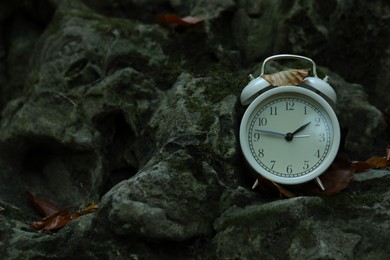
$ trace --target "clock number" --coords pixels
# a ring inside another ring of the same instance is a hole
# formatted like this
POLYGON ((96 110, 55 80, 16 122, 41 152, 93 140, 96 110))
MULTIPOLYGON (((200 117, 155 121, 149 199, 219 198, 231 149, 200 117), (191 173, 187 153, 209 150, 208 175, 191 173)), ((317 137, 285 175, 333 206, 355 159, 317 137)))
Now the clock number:
POLYGON ((270 107, 270 115, 277 115, 277 107, 276 106, 274 107, 270 107))
POLYGON ((316 157, 319 158, 320 158, 320 149, 318 149, 315 154, 316 157))
POLYGON ((260 133, 254 133, 254 142, 258 142, 260 138, 260 133))
POLYGON ((274 160, 269 161, 271 162, 271 169, 273 169, 275 165, 276 161, 274 160))
POLYGON ((261 158, 265 157, 264 156, 264 149, 259 149, 258 152, 258 156, 261 158))
POLYGON ((315 120, 315 126, 320 126, 320 121, 322 120, 318 117, 316 117, 315 120))
POLYGON ((291 174, 293 170, 292 167, 291 163, 290 165, 287 166, 286 171, 288 174, 291 174))
POLYGON ((323 141, 324 143, 326 139, 325 138, 325 134, 324 133, 320 133, 319 135, 320 139, 319 137, 319 142, 323 143, 323 141))
POLYGON ((290 102, 286 102, 286 110, 294 110, 294 105, 295 105, 293 101, 288 101, 290 102))
POLYGON ((303 166, 303 170, 307 170, 309 167, 309 163, 308 165, 309 161, 307 160, 305 160, 303 166))
POLYGON ((304 115, 307 115, 307 106, 304 106, 304 115))
POLYGON ((259 118, 259 126, 266 126, 267 124, 267 118, 263 117, 264 118, 259 118))

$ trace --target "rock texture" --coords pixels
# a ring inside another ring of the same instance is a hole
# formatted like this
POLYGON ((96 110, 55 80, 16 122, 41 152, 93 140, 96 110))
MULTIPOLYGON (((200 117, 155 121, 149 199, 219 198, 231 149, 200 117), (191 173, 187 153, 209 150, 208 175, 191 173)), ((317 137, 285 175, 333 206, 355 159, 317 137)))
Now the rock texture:
MULTIPOLYGON (((383 259, 390 254, 387 242, 390 232, 389 170, 373 170, 357 175, 345 191, 330 197, 300 197, 282 200, 250 189, 252 179, 241 156, 238 141, 238 127, 245 108, 240 105, 238 97, 250 73, 258 74, 258 63, 272 53, 291 52, 312 57, 318 62, 320 76, 328 75, 338 95, 337 113, 343 129, 343 145, 340 151, 351 160, 365 159, 373 155, 382 155, 387 145, 387 126, 379 109, 386 109, 388 92, 379 79, 387 75, 384 69, 364 65, 351 58, 355 50, 361 62, 387 64, 389 43, 382 37, 388 30, 387 4, 378 10, 376 2, 346 1, 196 1, 189 3, 185 1, 70 1, 41 0, 34 5, 27 3, 0 3, 0 106, 2 110, 0 124, 0 249, 5 259, 195 259, 383 259), (40 233, 31 229, 30 224, 40 218, 27 200, 26 190, 54 202, 59 206, 75 210, 94 200, 99 206, 98 212, 80 217, 53 234, 40 233), (204 23, 184 28, 156 24, 155 15, 168 12, 205 18, 204 23), (355 24, 362 38, 350 39, 349 28, 362 16, 366 23, 355 24), (375 52, 363 51, 365 44, 375 46, 375 52), (364 73, 373 77, 373 82, 359 76, 364 73)), ((275 71, 289 65, 272 63, 268 70, 275 71)))

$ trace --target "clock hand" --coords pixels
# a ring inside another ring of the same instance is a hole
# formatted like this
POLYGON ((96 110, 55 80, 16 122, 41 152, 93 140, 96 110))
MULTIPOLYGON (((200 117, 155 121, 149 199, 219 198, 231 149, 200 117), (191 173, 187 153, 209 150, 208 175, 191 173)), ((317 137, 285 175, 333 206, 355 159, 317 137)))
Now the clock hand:
MULTIPOLYGON (((266 130, 261 130, 257 129, 254 131, 259 132, 265 134, 267 134, 276 136, 286 138, 286 134, 284 134, 277 132, 266 130)), ((305 138, 310 137, 310 135, 295 135, 294 138, 305 138)))
POLYGON ((294 138, 305 138, 310 137, 310 135, 295 135, 294 138))
POLYGON ((288 141, 291 141, 296 133, 297 133, 301 131, 307 127, 311 122, 307 123, 300 127, 292 133, 290 132, 285 135, 285 139, 288 141))
POLYGON ((259 132, 265 134, 267 134, 281 137, 285 138, 286 135, 282 133, 271 131, 265 130, 261 130, 257 129, 254 131, 259 132))

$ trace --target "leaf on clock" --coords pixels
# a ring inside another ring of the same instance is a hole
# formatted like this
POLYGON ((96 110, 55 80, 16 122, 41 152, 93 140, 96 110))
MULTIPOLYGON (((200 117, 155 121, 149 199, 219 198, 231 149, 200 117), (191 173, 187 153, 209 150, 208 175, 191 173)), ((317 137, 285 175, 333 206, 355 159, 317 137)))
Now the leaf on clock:
POLYGON ((269 82, 272 86, 295 86, 300 84, 303 80, 305 78, 308 76, 309 71, 301 69, 301 70, 296 69, 292 69, 290 70, 286 70, 271 74, 265 74, 261 76, 263 78, 269 82))

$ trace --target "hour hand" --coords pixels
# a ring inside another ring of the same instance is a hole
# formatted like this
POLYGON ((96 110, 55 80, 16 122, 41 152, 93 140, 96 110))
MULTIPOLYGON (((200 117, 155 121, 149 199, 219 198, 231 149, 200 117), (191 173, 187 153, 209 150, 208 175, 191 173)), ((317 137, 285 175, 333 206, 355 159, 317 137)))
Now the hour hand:
POLYGON ((299 132, 300 132, 308 126, 311 122, 310 122, 308 123, 307 123, 303 125, 293 132, 292 133, 290 132, 286 134, 285 133, 285 138, 287 141, 291 141, 291 140, 295 137, 293 136, 298 137, 294 135, 297 134, 299 132))

